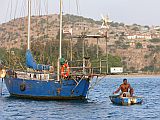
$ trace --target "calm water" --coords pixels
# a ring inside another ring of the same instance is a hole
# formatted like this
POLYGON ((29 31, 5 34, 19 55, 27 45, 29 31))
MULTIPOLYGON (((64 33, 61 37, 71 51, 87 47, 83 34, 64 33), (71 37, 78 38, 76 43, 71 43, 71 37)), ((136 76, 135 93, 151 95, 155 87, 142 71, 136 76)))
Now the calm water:
POLYGON ((123 106, 119 106, 113 105, 110 101, 108 96, 121 84, 123 78, 107 78, 101 81, 94 89, 90 91, 88 96, 90 100, 82 101, 37 101, 31 100, 17 99, 9 97, 9 94, 4 85, 3 90, 4 95, 0 98, 0 120, 56 120, 110 120, 122 120, 120 119, 129 120, 148 120, 152 119, 157 120, 155 119, 160 120, 160 78, 158 77, 152 77, 146 78, 148 77, 140 78, 136 77, 134 78, 128 78, 129 81, 132 86, 135 90, 136 95, 142 96, 144 97, 144 101, 142 105, 123 106))

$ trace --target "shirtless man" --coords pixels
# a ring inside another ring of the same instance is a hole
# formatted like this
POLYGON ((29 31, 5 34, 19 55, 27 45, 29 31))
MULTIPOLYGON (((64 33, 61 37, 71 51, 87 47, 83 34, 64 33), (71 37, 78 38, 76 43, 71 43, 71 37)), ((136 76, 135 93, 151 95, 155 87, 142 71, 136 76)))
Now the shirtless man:
POLYGON ((123 84, 119 85, 121 86, 112 94, 118 93, 121 89, 122 94, 124 92, 128 92, 129 88, 130 89, 129 93, 130 91, 130 96, 134 96, 133 95, 134 90, 133 89, 129 83, 127 83, 127 79, 123 79, 123 84))

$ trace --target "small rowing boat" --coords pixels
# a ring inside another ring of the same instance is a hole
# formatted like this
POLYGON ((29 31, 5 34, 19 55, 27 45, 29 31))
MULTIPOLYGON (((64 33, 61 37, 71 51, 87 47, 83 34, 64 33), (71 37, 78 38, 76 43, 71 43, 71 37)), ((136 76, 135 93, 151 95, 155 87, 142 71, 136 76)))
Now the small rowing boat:
POLYGON ((143 100, 142 97, 134 96, 130 97, 132 96, 126 96, 122 95, 127 93, 123 93, 119 95, 113 95, 109 96, 110 99, 113 104, 122 105, 130 105, 137 104, 141 104, 143 100))

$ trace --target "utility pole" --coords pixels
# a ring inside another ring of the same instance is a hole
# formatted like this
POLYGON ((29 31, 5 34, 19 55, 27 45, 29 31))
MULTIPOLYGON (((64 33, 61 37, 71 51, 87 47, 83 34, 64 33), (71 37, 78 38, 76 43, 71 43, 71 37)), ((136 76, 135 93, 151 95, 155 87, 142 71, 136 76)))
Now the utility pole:
POLYGON ((72 55, 73 51, 73 46, 72 42, 73 40, 71 36, 70 41, 70 53, 71 51, 70 56, 70 60, 72 63, 73 59, 73 53, 72 55))
POLYGON ((85 74, 85 54, 84 56, 85 52, 85 40, 86 39, 82 38, 83 39, 83 43, 82 47, 83 45, 82 49, 83 53, 82 52, 83 56, 82 54, 83 60, 83 74, 85 74))
POLYGON ((106 42, 106 74, 108 74, 108 43, 107 45, 108 39, 108 32, 106 30, 105 34, 106 42))
POLYGON ((97 60, 99 57, 99 38, 97 38, 97 60))
POLYGON ((106 74, 108 74, 108 62, 109 64, 108 57, 108 44, 107 46, 108 38, 108 33, 109 27, 108 23, 112 22, 110 21, 108 16, 106 17, 105 17, 102 15, 103 22, 101 28, 106 31, 104 33, 106 40, 106 74))

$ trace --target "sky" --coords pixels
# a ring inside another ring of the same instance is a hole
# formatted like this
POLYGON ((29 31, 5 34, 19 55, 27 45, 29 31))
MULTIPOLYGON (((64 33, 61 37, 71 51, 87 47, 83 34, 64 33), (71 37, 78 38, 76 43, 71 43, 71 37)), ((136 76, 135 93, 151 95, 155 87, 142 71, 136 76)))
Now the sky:
MULTIPOLYGON (((66 14, 66 13, 84 16, 84 17, 91 18, 96 20, 100 20, 101 18, 101 14, 105 15, 109 15, 110 19, 115 22, 122 22, 126 24, 134 24, 134 23, 142 25, 160 25, 160 12, 159 14, 160 8, 160 0, 63 0, 63 13, 66 14)), ((8 21, 14 18, 25 16, 27 15, 27 8, 26 6, 27 0, 0 0, 0 23, 3 23, 8 21)), ((49 14, 59 13, 59 0, 36 0, 32 0, 32 12, 33 16, 34 14, 38 15, 39 13, 42 14, 47 14, 46 10, 48 13, 49 14), (45 9, 47 9, 47 4, 48 6, 48 10, 45 9), (39 1, 41 2, 36 2, 39 1)))

